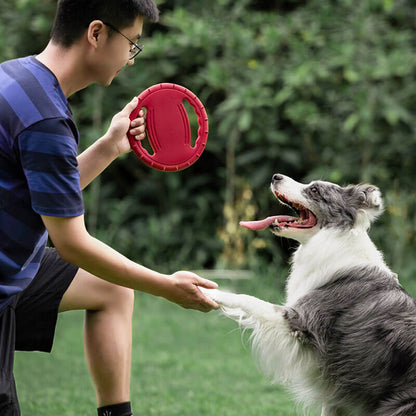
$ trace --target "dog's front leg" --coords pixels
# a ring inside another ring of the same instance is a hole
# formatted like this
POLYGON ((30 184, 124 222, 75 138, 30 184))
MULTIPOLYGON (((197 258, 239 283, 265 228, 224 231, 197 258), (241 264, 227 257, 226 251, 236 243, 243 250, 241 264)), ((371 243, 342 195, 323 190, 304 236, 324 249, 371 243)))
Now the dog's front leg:
POLYGON ((243 319, 248 316, 258 320, 267 320, 277 314, 282 314, 284 310, 283 307, 266 302, 252 296, 241 294, 236 294, 225 292, 215 289, 208 289, 200 288, 204 293, 222 306, 225 314, 231 318, 238 320, 243 319))

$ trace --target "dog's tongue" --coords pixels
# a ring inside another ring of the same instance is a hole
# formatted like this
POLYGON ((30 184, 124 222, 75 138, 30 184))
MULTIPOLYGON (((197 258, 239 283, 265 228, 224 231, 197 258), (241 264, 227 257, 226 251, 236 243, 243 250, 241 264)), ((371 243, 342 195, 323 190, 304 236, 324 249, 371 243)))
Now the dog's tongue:
POLYGON ((293 217, 287 216, 271 216, 262 220, 256 221, 242 221, 241 220, 240 225, 251 230, 261 230, 265 229, 275 222, 277 220, 279 223, 289 221, 293 221, 293 217))

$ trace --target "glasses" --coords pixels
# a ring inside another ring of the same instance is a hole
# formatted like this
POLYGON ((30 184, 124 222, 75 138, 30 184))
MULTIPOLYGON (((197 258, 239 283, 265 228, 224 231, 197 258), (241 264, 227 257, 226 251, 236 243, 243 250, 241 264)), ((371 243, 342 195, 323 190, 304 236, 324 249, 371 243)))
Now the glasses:
POLYGON ((103 22, 108 27, 122 36, 130 42, 129 59, 129 60, 133 60, 140 52, 142 52, 144 45, 138 45, 122 33, 116 28, 111 24, 103 22))

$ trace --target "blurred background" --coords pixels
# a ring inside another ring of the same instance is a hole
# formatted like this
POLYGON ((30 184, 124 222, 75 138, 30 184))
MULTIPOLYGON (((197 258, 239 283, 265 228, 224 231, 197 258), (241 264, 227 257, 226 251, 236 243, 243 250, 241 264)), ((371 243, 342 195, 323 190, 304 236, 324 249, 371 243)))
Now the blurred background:
MULTIPOLYGON (((158 0, 162 18, 156 25, 146 22, 142 40, 146 48, 132 67, 126 68, 108 89, 95 85, 69 98, 81 135, 81 151, 104 133, 112 117, 134 96, 155 83, 170 82, 181 84, 195 93, 206 106, 210 125, 207 147, 199 161, 187 170, 176 173, 162 173, 146 167, 132 153, 120 158, 85 191, 86 219, 89 232, 139 263, 164 272, 172 272, 178 269, 245 270, 274 283, 287 271, 287 259, 297 244, 278 239, 267 232, 251 232, 238 226, 238 221, 264 217, 282 212, 268 189, 272 174, 279 172, 305 182, 315 179, 324 179, 341 184, 368 182, 381 187, 387 210, 370 232, 378 247, 384 251, 388 264, 406 280, 416 277, 416 184, 416 5, 413 0, 337 0, 333 1, 307 0, 158 0)), ((47 43, 56 5, 56 0, 0 0, 0 61, 39 53, 47 43)))

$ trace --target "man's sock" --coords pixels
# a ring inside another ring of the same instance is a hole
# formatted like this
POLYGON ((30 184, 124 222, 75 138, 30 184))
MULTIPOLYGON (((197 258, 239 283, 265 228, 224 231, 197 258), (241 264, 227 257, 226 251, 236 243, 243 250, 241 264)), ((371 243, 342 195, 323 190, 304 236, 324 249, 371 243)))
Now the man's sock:
POLYGON ((126 402, 118 404, 101 407, 97 409, 98 416, 132 416, 131 403, 129 402, 126 402))

